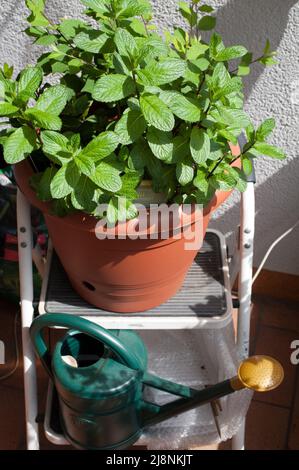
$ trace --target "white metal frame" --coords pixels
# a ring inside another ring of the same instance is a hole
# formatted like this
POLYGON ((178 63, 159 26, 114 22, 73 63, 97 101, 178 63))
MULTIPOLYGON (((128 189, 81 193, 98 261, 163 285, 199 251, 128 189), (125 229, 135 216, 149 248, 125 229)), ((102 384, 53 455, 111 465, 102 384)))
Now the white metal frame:
MULTIPOLYGON (((241 197, 241 224, 240 228, 239 253, 240 260, 239 267, 238 292, 238 296, 240 304, 239 306, 237 328, 237 346, 241 359, 245 359, 249 353, 250 329, 251 307, 252 285, 253 252, 254 248, 255 218, 255 203, 254 182, 247 183, 247 188, 241 197)), ((244 450, 245 446, 245 424, 246 420, 244 419, 237 433, 232 440, 232 450, 244 450)))
POLYGON ((37 415, 37 387, 36 376, 35 355, 30 338, 29 331, 30 326, 33 320, 33 283, 32 260, 32 236, 30 210, 30 205, 21 192, 18 189, 17 198, 17 214, 18 236, 19 261, 20 284, 22 336, 22 341, 24 368, 24 384, 25 406, 26 432, 28 450, 38 450, 39 446, 38 425, 36 421, 37 415))
MULTIPOLYGON (((32 265, 32 234, 30 214, 30 204, 18 189, 17 202, 17 212, 20 282, 23 354, 24 358, 24 382, 26 422, 27 446, 28 450, 39 450, 38 426, 36 421, 37 413, 37 394, 36 371, 34 353, 29 334, 29 329, 33 319, 33 288, 32 265)), ((254 230, 255 214, 254 191, 254 183, 248 183, 246 191, 241 196, 241 224, 239 250, 239 297, 240 305, 238 317, 237 336, 237 347, 242 359, 248 355, 250 331, 250 313, 254 230)), ((244 450, 245 430, 245 418, 239 430, 233 438, 233 450, 244 450)), ((129 325, 127 321, 121 328, 140 329, 142 324, 135 322, 129 325)), ((207 327, 204 323, 198 323, 190 327, 200 328, 207 327)), ((228 283, 228 268, 225 264, 226 278, 228 283)), ((106 327, 113 328, 113 322, 108 325, 104 323, 106 327)), ((143 327, 153 329, 152 323, 143 327)), ((155 328, 160 329, 164 326, 161 323, 155 328)), ((94 322, 96 317, 87 317, 94 322)), ((182 321, 180 328, 186 328, 182 321)), ((225 284, 227 291, 229 284, 225 284)), ((168 323, 164 328, 170 327, 168 323)), ((118 328, 120 327, 118 317, 118 328)), ((223 255, 223 260, 227 259, 223 255)), ((45 274, 47 276, 47 266, 45 274)))

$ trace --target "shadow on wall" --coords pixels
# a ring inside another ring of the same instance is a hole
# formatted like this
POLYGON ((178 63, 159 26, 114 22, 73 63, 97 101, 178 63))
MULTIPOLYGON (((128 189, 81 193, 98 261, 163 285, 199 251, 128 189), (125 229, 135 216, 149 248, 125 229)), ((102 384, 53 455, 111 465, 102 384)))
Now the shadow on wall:
MULTIPOLYGON (((217 30, 223 37, 224 42, 227 46, 238 43, 244 45, 248 50, 253 52, 254 58, 261 55, 267 39, 270 40, 272 50, 278 50, 288 26, 289 12, 298 0, 227 0, 217 9, 217 30)), ((257 173, 258 184, 256 188, 256 205, 257 209, 256 222, 255 266, 260 262, 268 247, 273 241, 293 224, 299 218, 299 209, 294 214, 294 208, 298 208, 299 192, 298 185, 299 169, 298 160, 290 160, 276 172, 261 184, 261 179, 257 173), (288 186, 283 186, 282 181, 288 182, 288 186), (293 208, 292 214, 288 209, 293 208)), ((297 246, 298 229, 296 229, 277 246, 271 255, 271 269, 289 273, 289 265, 294 267, 299 265, 299 251, 294 252, 294 247, 297 246), (275 262, 275 256, 277 252, 284 253, 283 258, 280 254, 279 261, 275 262)), ((232 206, 218 212, 211 223, 215 228, 220 228, 223 233, 229 234, 228 241, 230 246, 234 245, 235 237, 234 233, 240 221, 239 208, 236 199, 232 201, 232 206)), ((245 101, 249 98, 255 84, 265 69, 261 64, 254 64, 248 77, 244 77, 244 87, 245 101)), ((262 163, 257 166, 263 168, 262 163)))
MULTIPOLYGON (((289 161, 289 164, 283 167, 276 173, 262 183, 255 186, 256 208, 256 224, 254 265, 257 266, 266 252, 271 243, 299 220, 299 187, 297 182, 299 181, 299 167, 297 159, 289 161), (280 181, 289 181, 289 185, 283 194, 279 191, 275 191, 275 188, 281 187, 280 181), (286 223, 285 211, 289 208, 297 208, 296 212, 290 213, 286 223), (265 227, 264 221, 269 219, 269 213, 273 218, 272 225, 265 227), (288 187, 297 188, 296 191, 289 191, 288 187)), ((287 272, 291 261, 292 266, 299 266, 299 250, 294 251, 293 247, 298 246, 299 226, 293 232, 280 242, 270 255, 272 270, 287 272), (280 255, 279 260, 279 267, 275 269, 275 255, 278 251, 284 254, 284 260, 280 255)), ((228 234, 227 239, 231 254, 235 241, 235 231, 240 222, 240 205, 236 203, 222 213, 216 213, 216 218, 210 221, 210 227, 216 228, 221 227, 222 232, 228 234)), ((257 173, 257 181, 259 181, 259 177, 257 173)))
MULTIPOLYGON (((261 55, 267 39, 270 40, 272 50, 276 50, 279 46, 287 26, 289 11, 293 5, 297 3, 297 0, 229 0, 224 5, 219 7, 217 11, 217 30, 223 37, 225 45, 230 45, 239 43, 243 45, 257 57, 261 55)), ((254 85, 264 68, 261 64, 254 64, 250 77, 245 77, 244 84, 245 99, 247 99, 254 85)))

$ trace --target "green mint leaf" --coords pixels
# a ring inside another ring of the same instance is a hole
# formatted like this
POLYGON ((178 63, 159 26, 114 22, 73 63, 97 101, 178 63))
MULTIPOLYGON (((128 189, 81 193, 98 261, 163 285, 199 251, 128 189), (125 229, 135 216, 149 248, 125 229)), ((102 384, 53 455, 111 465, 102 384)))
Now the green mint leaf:
POLYGON ((263 52, 263 55, 266 56, 270 54, 271 50, 271 45, 269 39, 267 39, 266 42, 263 52))
POLYGON ((205 71, 209 68, 210 64, 210 62, 206 59, 203 57, 201 57, 193 61, 191 65, 193 65, 199 69, 201 71, 205 71))
POLYGON ((136 42, 134 38, 127 30, 120 28, 118 28, 115 34, 114 39, 117 49, 120 55, 123 56, 130 58, 128 59, 134 58, 137 52, 137 46, 136 42))
POLYGON ((241 58, 240 65, 249 66, 252 62, 253 54, 250 52, 249 52, 246 54, 241 58))
POLYGON ((210 48, 209 53, 210 51, 210 57, 213 59, 215 59, 218 54, 225 50, 225 47, 222 40, 221 36, 217 33, 214 32, 211 36, 210 41, 210 48))
POLYGON ((73 161, 72 161, 62 166, 57 172, 51 182, 50 187, 51 194, 54 199, 60 199, 65 197, 69 195, 75 188, 78 182, 80 177, 80 173, 77 167, 73 161))
POLYGON ((264 64, 262 65, 269 66, 276 65, 278 63, 277 60, 276 60, 272 57, 264 57, 260 59, 259 58, 259 63, 264 64))
POLYGON ((163 191, 163 189, 165 182, 164 180, 165 176, 161 162, 153 155, 150 149, 146 143, 146 149, 144 155, 145 164, 147 171, 150 176, 152 180, 153 191, 158 192, 163 191))
POLYGON ((242 167, 245 174, 245 175, 249 176, 252 172, 253 168, 251 159, 245 155, 243 155, 242 158, 242 167))
POLYGON ((98 161, 108 156, 116 149, 119 144, 119 138, 115 132, 109 131, 105 131, 96 137, 88 143, 86 147, 82 150, 81 154, 82 154, 86 157, 93 159, 94 161, 98 161))
POLYGON ((166 105, 161 99, 154 95, 145 94, 140 97, 140 104, 141 110, 148 124, 154 127, 163 131, 170 131, 173 129, 175 122, 174 117, 172 113, 166 105))
POLYGON ((250 67, 245 65, 240 65, 239 64, 238 69, 237 75, 240 76, 246 76, 250 74, 250 67))
POLYGON ((154 37, 148 36, 150 37, 145 38, 141 44, 138 44, 139 49, 136 58, 140 60, 149 59, 160 58, 168 56, 170 50, 168 45, 158 36, 152 36, 154 37))
POLYGON ((110 103, 108 102, 118 101, 126 97, 135 93, 135 84, 132 78, 124 75, 117 74, 111 75, 103 75, 96 83, 93 91, 92 96, 96 101, 105 102, 110 103))
POLYGON ((234 167, 227 165, 226 168, 228 172, 229 176, 230 176, 234 179, 235 183, 233 186, 241 192, 245 191, 247 187, 247 183, 245 174, 243 171, 236 167, 234 167))
POLYGON ((173 151, 172 162, 178 162, 186 157, 190 154, 190 142, 188 137, 187 136, 183 136, 177 135, 173 140, 173 151))
POLYGON ((140 1, 132 0, 125 0, 127 1, 123 2, 123 7, 122 7, 117 15, 118 18, 131 18, 135 16, 143 16, 150 15, 152 10, 149 2, 138 0, 140 1))
POLYGON ((181 14, 187 21, 190 25, 191 26, 195 26, 197 20, 197 16, 195 12, 195 11, 192 10, 187 2, 180 1, 179 3, 178 1, 179 10, 181 14))
POLYGON ((252 53, 248 52, 248 53, 244 55, 241 59, 238 69, 238 71, 237 75, 240 76, 247 76, 250 72, 250 66, 252 62, 252 53))
POLYGON ((128 105, 131 110, 135 110, 140 111, 140 104, 137 98, 133 97, 127 100, 127 103, 128 105))
POLYGON ((266 143, 260 142, 256 142, 253 148, 257 151, 261 153, 263 155, 269 156, 273 158, 279 159, 283 159, 287 157, 286 156, 284 152, 280 149, 275 146, 266 143))
POLYGON ((149 127, 147 134, 147 138, 149 146, 153 154, 159 159, 163 161, 171 161, 173 152, 173 138, 171 132, 166 132, 159 130, 154 127, 149 127))
POLYGON ((117 196, 118 197, 112 197, 109 202, 107 210, 106 218, 109 226, 114 226, 118 222, 124 222, 129 219, 135 218, 138 214, 137 209, 131 201, 127 201, 126 198, 117 196))
POLYGON ((119 137, 120 143, 123 145, 127 145, 132 143, 136 141, 144 132, 146 128, 146 123, 144 118, 140 111, 136 110, 129 110, 124 113, 120 120, 117 123, 115 127, 115 132, 119 137))
POLYGON ((88 7, 97 13, 102 14, 109 13, 109 7, 111 4, 110 0, 81 0, 82 4, 88 7))
POLYGON ((87 176, 91 176, 95 171, 95 164, 93 160, 92 160, 87 156, 82 153, 73 158, 80 172, 87 176))
POLYGON ((136 190, 136 189, 140 182, 141 178, 141 176, 139 172, 133 171, 129 171, 129 172, 122 176, 121 178, 122 182, 122 186, 119 192, 117 192, 121 195, 133 200, 138 198, 138 194, 136 190))
POLYGON ((249 147, 251 148, 247 149, 247 145, 246 144, 243 151, 245 152, 244 155, 245 156, 249 158, 259 158, 261 154, 253 147, 249 147))
POLYGON ((109 192, 113 192, 113 193, 117 192, 121 189, 122 185, 122 181, 119 175, 119 171, 112 166, 103 162, 99 162, 101 163, 97 164, 95 172, 89 177, 96 185, 105 190, 109 192))
POLYGON ((177 165, 176 170, 176 176, 179 183, 183 186, 187 185, 189 183, 193 180, 194 176, 194 169, 192 165, 183 162, 179 162, 177 165))
POLYGON ((200 30, 207 31, 215 28, 216 24, 216 18, 212 16, 205 16, 201 18, 198 23, 198 29, 200 30))
POLYGON ((62 126, 62 122, 60 118, 57 116, 53 114, 48 113, 48 112, 33 108, 29 108, 25 113, 26 116, 31 120, 33 120, 36 125, 41 128, 55 131, 60 130, 62 126))
MULTIPOLYGON (((222 129, 218 131, 218 135, 224 137, 227 141, 232 143, 236 145, 238 143, 238 139, 237 138, 231 131, 232 130, 226 129, 222 129)), ((240 134, 242 130, 241 129, 239 133, 238 131, 238 135, 240 135, 240 134)))
POLYGON ((195 60, 200 56, 204 54, 209 47, 206 45, 198 42, 194 44, 187 50, 186 58, 189 60, 195 60))
POLYGON ((3 73, 5 78, 7 79, 11 79, 13 75, 14 67, 12 66, 10 66, 6 63, 4 63, 3 68, 3 73))
POLYGON ((227 69, 224 64, 222 62, 218 63, 217 63, 213 71, 212 77, 208 79, 207 83, 209 88, 215 91, 219 91, 220 90, 231 82, 231 77, 227 69))
POLYGON ((52 212, 59 217, 65 217, 65 216, 74 212, 74 209, 71 203, 70 198, 69 196, 68 196, 61 199, 56 199, 52 201, 52 212))
POLYGON ((82 20, 72 19, 64 19, 58 26, 58 31, 60 31, 63 35, 65 37, 68 39, 73 39, 76 35, 78 31, 78 29, 85 26, 85 24, 82 20))
POLYGON ((215 57, 214 57, 216 61, 220 61, 222 62, 227 61, 238 58, 244 56, 248 52, 246 48, 242 46, 233 46, 226 48, 218 52, 215 57))
POLYGON ((206 178, 207 174, 203 171, 199 170, 198 169, 197 174, 193 181, 194 186, 200 190, 202 192, 206 194, 208 191, 209 187, 209 183, 207 179, 206 178))
POLYGON ((0 102, 0 115, 1 117, 10 116, 15 114, 18 113, 19 109, 19 108, 9 103, 4 102, 0 102))
POLYGON ((50 34, 46 34, 41 37, 38 38, 35 42, 36 45, 47 46, 57 43, 58 39, 56 35, 50 34))
POLYGON ((130 170, 142 172, 145 166, 145 161, 144 154, 146 150, 146 144, 144 140, 145 139, 139 139, 133 146, 130 154, 128 160, 128 166, 130 170))
POLYGON ((79 49, 96 54, 100 52, 106 44, 109 38, 107 34, 103 33, 99 31, 92 30, 87 32, 81 32, 76 36, 74 37, 73 42, 79 49))
POLYGON ((69 132, 68 136, 70 145, 72 148, 72 149, 76 151, 77 150, 80 148, 81 141, 81 137, 79 133, 75 133, 71 134, 69 132))
POLYGON ((63 135, 57 132, 51 131, 42 131, 41 133, 41 137, 43 144, 43 151, 48 154, 51 155, 55 155, 59 153, 60 152, 66 152, 68 149, 68 139, 63 135))
POLYGON ((36 147, 36 135, 34 130, 27 126, 23 126, 12 133, 4 143, 4 157, 5 161, 9 164, 14 164, 19 162, 25 159, 36 147))
POLYGON ((95 184, 85 175, 81 175, 79 180, 71 194, 71 202, 75 209, 80 210, 87 211, 85 212, 91 213, 95 210, 96 204, 93 199, 95 194, 96 188, 95 184))
POLYGON ((230 126, 231 127, 236 127, 245 128, 251 124, 250 120, 246 113, 242 110, 238 109, 228 108, 218 106, 219 118, 220 122, 221 122, 230 126))
POLYGON ((27 20, 32 26, 48 26, 49 22, 42 12, 44 12, 45 4, 45 0, 25 0, 25 3, 27 7, 30 11, 31 12, 27 20))
POLYGON ((202 12, 210 13, 214 11, 213 7, 212 7, 208 5, 201 5, 203 6, 199 6, 198 10, 202 12))
POLYGON ((87 78, 83 88, 82 87, 81 92, 86 92, 92 94, 93 92, 96 81, 96 80, 89 78, 87 78))
POLYGON ((268 118, 270 119, 265 120, 258 128, 256 132, 256 139, 259 141, 264 141, 273 131, 275 127, 275 120, 272 118, 268 118))
POLYGON ((18 94, 22 93, 28 95, 28 99, 30 97, 34 97, 34 93, 36 92, 40 85, 42 81, 43 76, 42 71, 40 67, 28 67, 21 72, 20 77, 18 81, 17 90, 18 94))
POLYGON ((5 141, 6 142, 9 137, 15 130, 14 128, 7 128, 1 131, 0 132, 0 145, 4 146, 5 141))
POLYGON ((176 116, 183 120, 190 122, 197 122, 201 119, 202 111, 200 103, 197 99, 188 97, 178 92, 174 91, 162 91, 160 94, 160 98, 171 110, 176 116))
POLYGON ((178 58, 169 58, 159 62, 155 62, 151 63, 144 69, 137 71, 138 76, 143 85, 147 85, 160 86, 172 82, 185 74, 187 65, 186 66, 186 62, 178 58))
POLYGON ((201 129, 195 127, 192 129, 190 143, 191 154, 194 161, 199 164, 203 163, 209 158, 210 152, 210 139, 206 132, 201 129))
POLYGON ((242 80, 238 77, 233 77, 229 82, 229 83, 215 93, 213 97, 216 101, 222 97, 226 97, 232 93, 234 93, 238 92, 242 90, 243 86, 242 80))
MULTIPOLYGON (((77 58, 75 58, 68 61, 67 66, 71 74, 75 74, 79 72, 80 72, 80 70, 84 64, 84 63, 81 59, 77 58)), ((65 63, 64 65, 66 65, 65 63)))
POLYGON ((62 112, 66 105, 67 99, 66 87, 62 85, 56 85, 46 89, 38 99, 35 106, 35 109, 42 111, 46 113, 52 114, 57 116, 62 112))
POLYGON ((126 57, 122 57, 119 53, 115 52, 114 51, 113 58, 113 64, 115 69, 115 73, 117 74, 131 76, 132 65, 131 65, 130 61, 126 57))
POLYGON ((256 139, 255 134, 255 129, 252 123, 250 123, 245 129, 247 140, 249 145, 252 145, 256 139))
POLYGON ((236 183, 236 179, 226 171, 220 171, 216 174, 213 174, 209 179, 210 183, 214 188, 222 191, 226 191, 230 190, 234 188, 236 183))
POLYGON ((129 168, 136 170, 142 170, 145 166, 150 176, 151 176, 154 181, 153 182, 154 185, 161 182, 163 178, 163 172, 161 162, 154 156, 149 147, 148 142, 145 141, 145 139, 140 139, 133 147, 130 156, 129 161, 130 163, 129 168))
POLYGON ((45 32, 45 29, 41 27, 35 27, 31 26, 31 27, 26 28, 24 32, 28 35, 28 36, 37 38, 43 36, 45 32))
POLYGON ((224 153, 224 146, 219 143, 220 142, 210 141, 210 151, 209 160, 217 161, 218 160, 222 158, 224 153))
POLYGON ((108 226, 113 226, 117 223, 118 219, 123 217, 123 214, 118 214, 119 206, 119 198, 117 197, 112 197, 110 200, 107 208, 106 219, 108 223, 108 226))
POLYGON ((46 169, 41 178, 37 186, 37 195, 40 200, 45 201, 50 201, 52 198, 50 187, 52 180, 55 175, 57 171, 57 169, 53 166, 51 166, 46 169))

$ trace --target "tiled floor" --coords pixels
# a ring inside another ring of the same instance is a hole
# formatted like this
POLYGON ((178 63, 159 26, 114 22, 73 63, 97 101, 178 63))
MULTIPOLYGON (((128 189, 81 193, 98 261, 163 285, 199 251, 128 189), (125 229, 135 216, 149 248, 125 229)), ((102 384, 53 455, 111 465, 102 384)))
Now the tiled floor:
MULTIPOLYGON (((247 418, 246 433, 246 449, 284 449, 299 450, 299 366, 292 365, 290 361, 291 350, 290 345, 293 340, 299 339, 299 302, 283 300, 257 294, 253 298, 251 340, 251 353, 260 353, 272 355, 281 361, 285 370, 285 380, 278 390, 265 394, 256 394, 251 404, 247 418)), ((23 401, 22 363, 20 364, 16 372, 9 378, 0 382, 0 449, 25 449, 24 409, 23 401)), ((15 355, 13 336, 14 319, 16 307, 0 299, 0 339, 6 343, 6 366, 0 366, 0 376, 2 376, 13 367, 15 355)), ((43 412, 47 380, 40 366, 38 368, 39 382, 40 412, 43 412)), ((57 447, 48 443, 41 432, 41 447, 45 449, 57 449, 57 447)), ((223 443, 218 448, 225 449, 230 448, 230 443, 223 443)), ((18 325, 18 334, 20 337, 20 330, 18 325)), ((217 446, 209 446, 210 450, 217 446)))

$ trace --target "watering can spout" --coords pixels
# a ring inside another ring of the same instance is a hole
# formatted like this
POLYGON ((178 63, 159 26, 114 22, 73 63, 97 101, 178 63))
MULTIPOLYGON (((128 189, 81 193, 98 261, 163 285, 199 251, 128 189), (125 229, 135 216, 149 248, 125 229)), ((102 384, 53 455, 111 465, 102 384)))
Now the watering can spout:
POLYGON ((244 360, 240 365, 236 376, 230 379, 198 391, 188 387, 175 385, 175 390, 172 386, 172 383, 150 375, 145 376, 144 384, 181 396, 181 398, 162 406, 144 402, 144 426, 156 424, 177 415, 225 396, 239 390, 246 388, 259 392, 266 392, 277 388, 283 380, 284 376, 283 366, 273 357, 256 355, 244 360))

